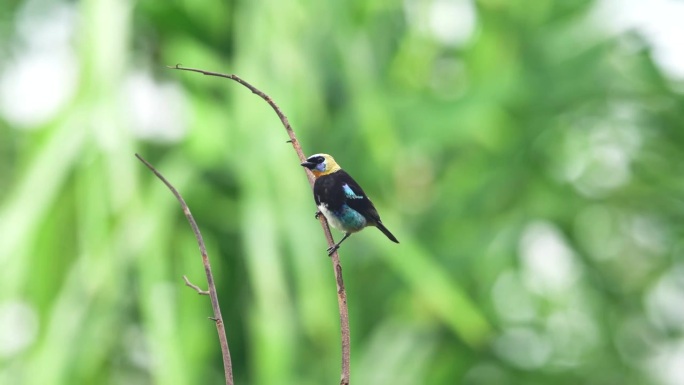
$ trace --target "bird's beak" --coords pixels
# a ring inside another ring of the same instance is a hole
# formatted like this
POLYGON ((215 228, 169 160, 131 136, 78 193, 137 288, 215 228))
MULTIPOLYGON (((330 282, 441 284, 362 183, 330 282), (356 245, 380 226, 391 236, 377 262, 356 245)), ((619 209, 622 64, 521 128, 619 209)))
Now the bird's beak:
POLYGON ((315 163, 307 161, 301 163, 301 166, 305 167, 309 169, 313 169, 316 165, 315 163))

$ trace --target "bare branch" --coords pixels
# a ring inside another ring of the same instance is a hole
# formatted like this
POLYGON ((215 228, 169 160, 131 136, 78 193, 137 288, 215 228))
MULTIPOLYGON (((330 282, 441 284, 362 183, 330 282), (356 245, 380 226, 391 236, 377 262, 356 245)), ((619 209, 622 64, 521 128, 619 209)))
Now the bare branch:
MULTIPOLYGON (((350 374, 350 335, 348 314, 346 294, 342 274, 342 268, 337 250, 331 256, 337 287, 338 304, 340 316, 341 336, 342 358, 342 370, 340 385, 348 385, 350 374)), ((253 93, 259 96, 271 106, 280 119, 290 139, 288 141, 293 147, 300 161, 304 162, 306 158, 291 126, 288 119, 273 100, 267 95, 249 83, 234 74, 225 74, 186 67, 179 64, 175 66, 170 66, 169 68, 200 73, 204 75, 230 79, 237 82, 247 88, 253 93)), ((332 247, 335 243, 324 215, 318 217, 329 246, 332 247)), ((310 184, 313 189, 314 178, 313 175, 309 170, 305 169, 310 184)))
MULTIPOLYGON (((168 187, 179 202, 185 215, 188 220, 197 240, 198 244, 200 250, 209 288, 208 293, 210 297, 214 315, 211 319, 215 321, 222 351, 225 379, 226 377, 226 385, 233 385, 233 379, 232 366, 225 329, 220 309, 213 277, 205 245, 201 234, 188 206, 178 191, 153 166, 138 154, 134 155, 142 162, 168 187)), ((199 294, 204 294, 202 290, 190 283, 184 275, 184 277, 187 286, 193 287, 199 294)))

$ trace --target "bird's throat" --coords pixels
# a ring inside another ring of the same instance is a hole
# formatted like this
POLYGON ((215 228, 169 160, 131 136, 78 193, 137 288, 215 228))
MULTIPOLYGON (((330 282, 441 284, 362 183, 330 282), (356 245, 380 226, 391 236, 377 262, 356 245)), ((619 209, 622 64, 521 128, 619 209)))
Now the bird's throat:
POLYGON ((339 165, 335 164, 331 166, 330 166, 324 171, 320 171, 315 169, 311 170, 313 174, 316 178, 327 175, 331 174, 340 170, 341 169, 339 165))

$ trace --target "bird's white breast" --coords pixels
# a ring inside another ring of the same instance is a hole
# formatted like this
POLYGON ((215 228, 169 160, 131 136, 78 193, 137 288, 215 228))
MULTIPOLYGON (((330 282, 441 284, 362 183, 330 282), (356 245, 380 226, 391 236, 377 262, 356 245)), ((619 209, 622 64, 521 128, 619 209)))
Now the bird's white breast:
POLYGON ((335 215, 329 210, 325 204, 321 204, 317 207, 320 211, 326 218, 329 224, 336 229, 340 230, 341 231, 345 231, 343 225, 335 215))

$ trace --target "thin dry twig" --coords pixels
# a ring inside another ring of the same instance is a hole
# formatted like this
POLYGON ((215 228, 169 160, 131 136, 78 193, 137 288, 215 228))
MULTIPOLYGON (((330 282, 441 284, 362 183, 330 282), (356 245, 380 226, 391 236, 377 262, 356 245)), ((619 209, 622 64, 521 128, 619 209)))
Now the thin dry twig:
MULTIPOLYGON (((348 385, 350 376, 350 333, 346 294, 338 251, 335 251, 331 256, 337 287, 338 304, 340 316, 342 357, 342 369, 340 385, 348 385)), ((267 95, 249 83, 234 74, 225 74, 193 68, 184 67, 179 64, 168 68, 180 70, 200 73, 204 75, 225 78, 233 80, 247 88, 253 93, 259 96, 271 106, 280 119, 290 139, 286 142, 291 143, 299 158, 300 162, 305 162, 306 158, 291 126, 288 119, 273 100, 267 95)), ((319 220, 329 246, 332 247, 335 243, 325 218, 322 214, 319 218, 319 220)), ((308 170, 306 170, 307 177, 312 188, 313 188, 314 180, 313 174, 308 170)))
POLYGON ((200 295, 209 295, 209 291, 202 290, 199 286, 192 284, 187 277, 188 276, 183 275, 183 279, 186 285, 187 286, 193 289, 200 295))
POLYGON ((180 194, 166 178, 160 173, 148 162, 138 154, 134 155, 142 162, 168 187, 179 202, 185 215, 188 220, 197 240, 201 254, 209 288, 208 293, 203 291, 198 287, 190 283, 188 279, 184 276, 185 284, 194 289, 200 294, 209 294, 214 314, 210 319, 215 321, 222 351, 224 368, 224 372, 226 380, 226 385, 233 385, 233 379, 232 366, 225 329, 221 313, 211 268, 203 239, 199 229, 186 203, 180 194))

